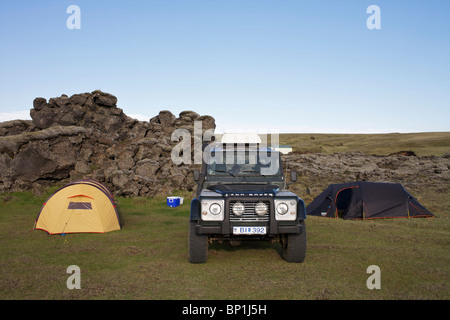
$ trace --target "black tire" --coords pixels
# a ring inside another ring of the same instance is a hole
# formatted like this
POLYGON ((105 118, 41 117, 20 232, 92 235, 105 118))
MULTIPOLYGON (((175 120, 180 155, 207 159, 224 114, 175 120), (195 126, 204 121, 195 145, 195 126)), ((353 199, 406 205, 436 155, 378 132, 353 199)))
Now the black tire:
POLYGON ((281 240, 282 248, 282 256, 286 261, 296 263, 300 263, 304 261, 306 256, 307 241, 306 232, 306 228, 304 220, 302 223, 302 232, 299 234, 286 234, 282 235, 282 242, 281 240))
POLYGON ((207 261, 208 249, 208 235, 198 235, 196 232, 196 221, 189 221, 188 242, 188 259, 190 263, 204 263, 207 261))

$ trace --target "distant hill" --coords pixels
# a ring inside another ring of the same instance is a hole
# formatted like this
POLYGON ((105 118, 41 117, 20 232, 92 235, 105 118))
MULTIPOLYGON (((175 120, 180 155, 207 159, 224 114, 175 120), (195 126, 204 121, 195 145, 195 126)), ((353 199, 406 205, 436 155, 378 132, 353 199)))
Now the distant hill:
POLYGON ((324 153, 329 154, 337 152, 362 152, 368 155, 388 155, 406 152, 412 152, 418 156, 442 156, 446 154, 450 154, 450 132, 426 132, 424 133, 400 133, 378 134, 280 134, 280 144, 292 146, 293 152, 304 153, 324 153))
MULTIPOLYGON (((439 156, 450 155, 450 132, 424 132, 422 133, 399 133, 377 134, 331 134, 302 133, 280 134, 279 141, 279 145, 288 145, 292 147, 294 153, 321 153, 330 154, 338 152, 362 152, 368 155, 405 155, 428 156, 439 156)), ((217 140, 220 140, 222 134, 216 134, 217 140)), ((267 134, 268 143, 270 143, 270 134, 267 134)))

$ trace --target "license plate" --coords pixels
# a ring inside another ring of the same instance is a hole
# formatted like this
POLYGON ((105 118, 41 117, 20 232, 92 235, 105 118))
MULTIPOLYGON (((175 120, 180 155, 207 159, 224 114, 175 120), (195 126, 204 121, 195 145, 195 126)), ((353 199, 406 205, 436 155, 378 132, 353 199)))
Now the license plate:
POLYGON ((249 226, 251 227, 243 226, 236 226, 234 227, 233 228, 233 234, 238 235, 255 235, 266 234, 266 227, 261 227, 249 226))

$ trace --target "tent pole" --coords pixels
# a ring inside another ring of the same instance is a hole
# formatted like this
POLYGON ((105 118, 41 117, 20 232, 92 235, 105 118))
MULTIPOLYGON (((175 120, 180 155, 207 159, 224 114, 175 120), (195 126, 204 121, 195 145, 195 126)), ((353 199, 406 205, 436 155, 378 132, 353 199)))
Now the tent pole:
POLYGON ((409 218, 410 218, 409 201, 409 197, 408 197, 406 202, 407 208, 408 219, 409 218))
POLYGON ((364 203, 364 201, 362 201, 363 208, 362 209, 362 217, 364 221, 365 219, 365 213, 364 206, 365 208, 364 203))

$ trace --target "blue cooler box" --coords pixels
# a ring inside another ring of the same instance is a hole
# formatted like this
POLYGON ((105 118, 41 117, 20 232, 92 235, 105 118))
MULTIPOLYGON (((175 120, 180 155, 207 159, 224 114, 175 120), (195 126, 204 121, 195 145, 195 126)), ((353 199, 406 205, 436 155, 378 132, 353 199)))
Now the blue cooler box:
POLYGON ((167 197, 167 205, 170 207, 178 207, 180 204, 180 197, 167 197))

